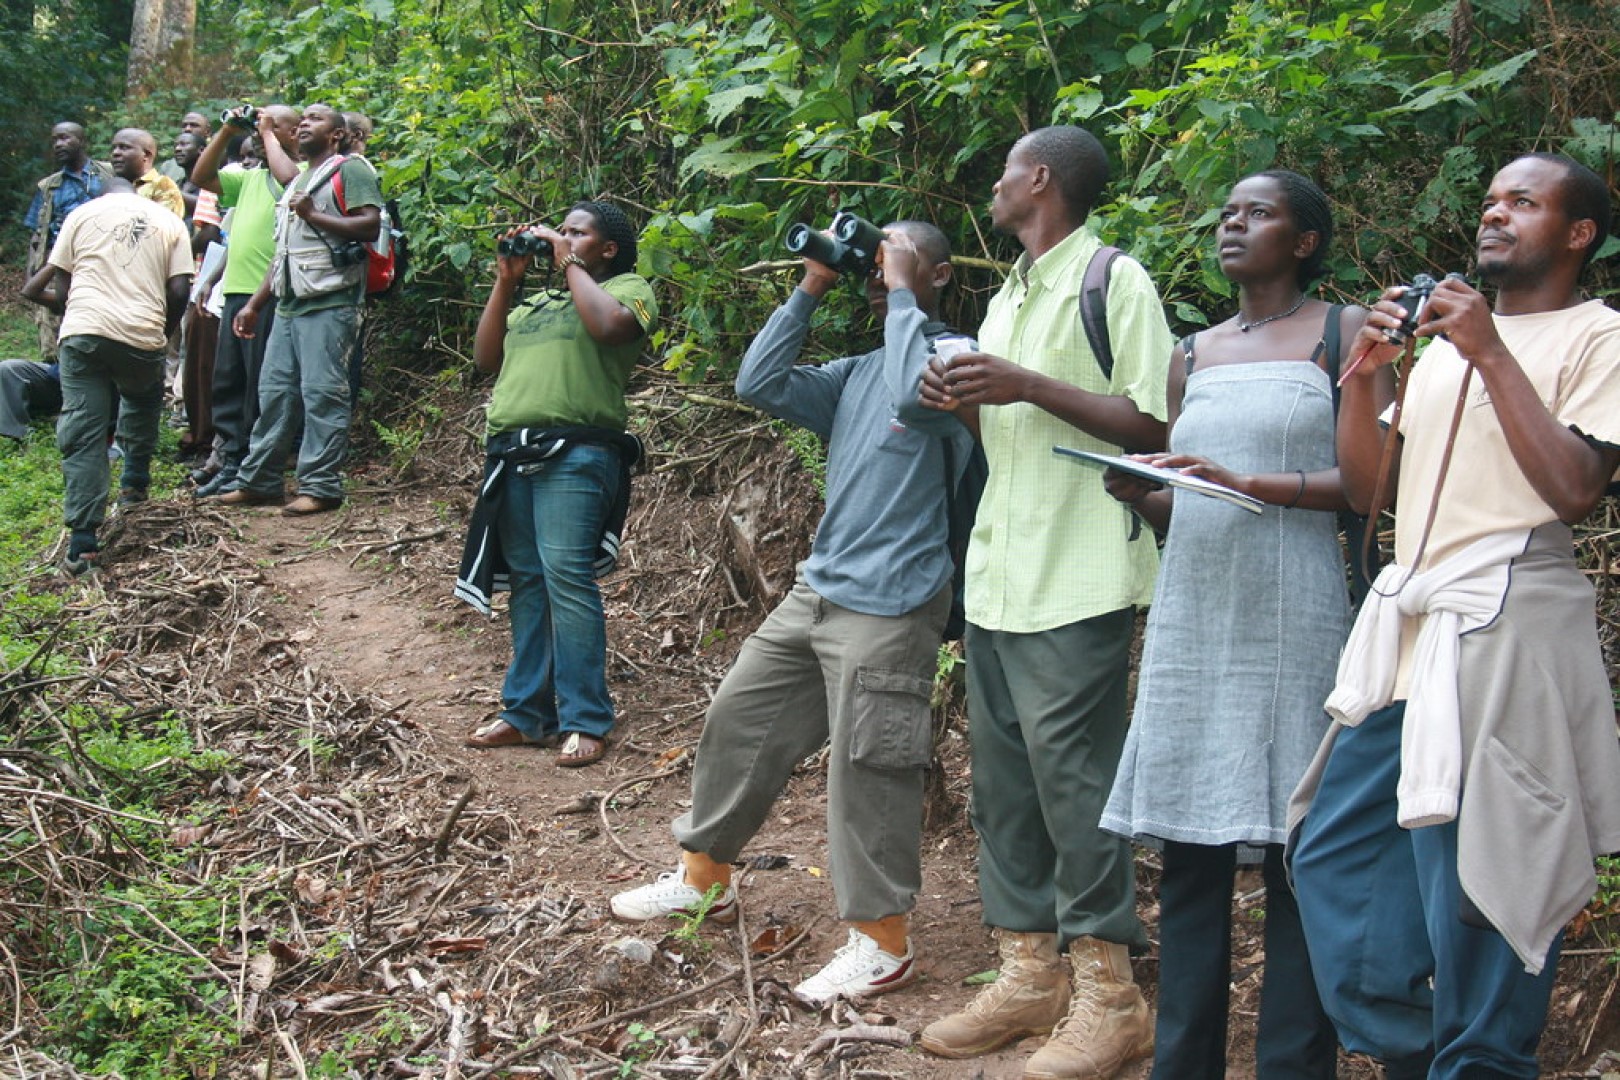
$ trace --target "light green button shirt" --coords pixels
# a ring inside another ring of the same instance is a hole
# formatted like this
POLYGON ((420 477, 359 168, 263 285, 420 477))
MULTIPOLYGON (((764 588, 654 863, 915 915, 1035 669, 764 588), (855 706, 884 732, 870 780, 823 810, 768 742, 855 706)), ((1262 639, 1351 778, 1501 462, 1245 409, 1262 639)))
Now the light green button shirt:
MULTIPOLYGON (((1101 469, 1052 453, 1057 444, 1116 454, 1122 452, 1032 404, 980 407, 980 434, 990 469, 966 559, 965 609, 968 620, 985 629, 1031 634, 1150 601, 1159 558, 1152 531, 1103 490, 1101 469)), ((1127 397, 1143 412, 1163 421, 1166 416, 1166 373, 1173 342, 1155 288, 1142 266, 1126 256, 1113 263, 1106 314, 1116 363, 1110 380, 1106 380, 1088 343, 1080 316, 1079 295, 1087 263, 1102 244, 1088 229, 1078 229, 1034 263, 1024 254, 990 305, 978 336, 982 350, 1088 391, 1127 397)))

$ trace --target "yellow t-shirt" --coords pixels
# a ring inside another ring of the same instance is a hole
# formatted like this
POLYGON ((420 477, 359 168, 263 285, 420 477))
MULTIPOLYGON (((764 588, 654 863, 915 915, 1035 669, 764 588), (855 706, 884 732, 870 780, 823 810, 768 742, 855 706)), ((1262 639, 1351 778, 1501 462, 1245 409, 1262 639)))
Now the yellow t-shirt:
MULTIPOLYGON (((1532 529, 1557 519, 1557 513, 1537 494, 1512 454, 1481 377, 1476 372, 1470 381, 1449 469, 1440 479, 1440 466, 1466 365, 1449 341, 1435 339, 1413 367, 1400 422, 1402 441, 1395 551, 1397 563, 1408 567, 1415 558, 1439 479, 1441 486, 1433 525, 1420 568, 1428 568, 1492 533, 1532 529)), ((1620 314, 1596 300, 1569 309, 1517 316, 1493 316, 1499 336, 1520 365, 1546 407, 1560 423, 1602 443, 1620 447, 1620 314)), ((1406 697, 1421 618, 1403 618, 1395 698, 1406 697)))

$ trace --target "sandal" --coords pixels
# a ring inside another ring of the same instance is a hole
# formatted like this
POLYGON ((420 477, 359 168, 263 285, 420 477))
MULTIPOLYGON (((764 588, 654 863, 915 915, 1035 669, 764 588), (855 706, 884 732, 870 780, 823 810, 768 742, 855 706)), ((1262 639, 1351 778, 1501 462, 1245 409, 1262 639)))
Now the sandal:
POLYGON ((607 749, 607 741, 605 737, 597 737, 578 732, 568 732, 556 759, 556 766, 566 768, 577 768, 594 764, 602 759, 607 749))

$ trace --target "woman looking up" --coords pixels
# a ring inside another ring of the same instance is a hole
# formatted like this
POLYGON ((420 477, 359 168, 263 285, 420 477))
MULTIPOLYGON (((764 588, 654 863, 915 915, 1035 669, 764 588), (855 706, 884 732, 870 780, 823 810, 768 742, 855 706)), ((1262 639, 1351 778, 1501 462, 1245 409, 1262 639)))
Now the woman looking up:
POLYGON ((1278 170, 1251 175, 1234 186, 1222 210, 1215 240, 1222 273, 1239 287, 1238 314, 1176 346, 1168 376, 1169 452, 1147 459, 1243 491, 1267 504, 1260 515, 1197 493, 1164 491, 1111 470, 1107 489, 1168 535, 1146 636, 1132 727, 1101 826, 1162 851, 1159 991, 1154 1080, 1225 1080, 1231 911, 1236 863, 1261 862, 1266 883, 1265 964, 1256 1051, 1259 1080, 1333 1078, 1337 1041, 1315 990, 1297 910, 1282 867, 1286 804, 1328 726, 1323 709, 1351 617, 1335 513, 1346 506, 1335 460, 1334 376, 1366 313, 1310 298, 1308 285, 1321 274, 1333 228, 1327 200, 1317 185, 1299 174, 1278 170))
POLYGON ((607 202, 582 202, 572 207, 559 229, 540 226, 511 230, 505 240, 524 234, 547 242, 537 253, 499 256, 496 279, 476 331, 474 357, 479 370, 497 374, 487 418, 486 479, 475 524, 487 520, 498 547, 492 559, 470 538, 457 593, 485 610, 502 566, 509 572, 514 653, 504 684, 500 717, 466 740, 474 748, 561 744, 556 764, 570 768, 600 761, 615 717, 605 675, 606 643, 604 613, 595 575, 615 554, 628 496, 629 470, 639 456, 639 441, 626 433, 625 386, 657 313, 650 283, 635 274, 637 235, 623 212, 607 202), (535 259, 552 263, 553 285, 518 303, 519 287, 535 259))

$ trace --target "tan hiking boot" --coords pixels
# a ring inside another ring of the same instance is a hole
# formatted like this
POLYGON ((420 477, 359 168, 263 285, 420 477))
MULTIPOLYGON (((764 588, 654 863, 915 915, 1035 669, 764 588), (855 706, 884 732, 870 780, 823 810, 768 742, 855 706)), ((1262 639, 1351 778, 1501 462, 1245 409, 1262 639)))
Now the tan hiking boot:
POLYGON ((1069 954, 1073 975, 1072 1007, 1046 1044, 1028 1060, 1023 1075, 1026 1080, 1108 1080, 1126 1064, 1153 1051, 1153 1018, 1139 989, 1134 982, 1127 946, 1082 936, 1071 944, 1069 954))
POLYGON ((1069 1011, 1070 993, 1054 933, 1019 933, 997 930, 1001 961, 998 979, 981 990, 963 1011, 944 1017, 925 1028, 919 1039, 923 1048, 934 1055, 956 1059, 986 1054, 1018 1038, 1046 1034, 1069 1011))

